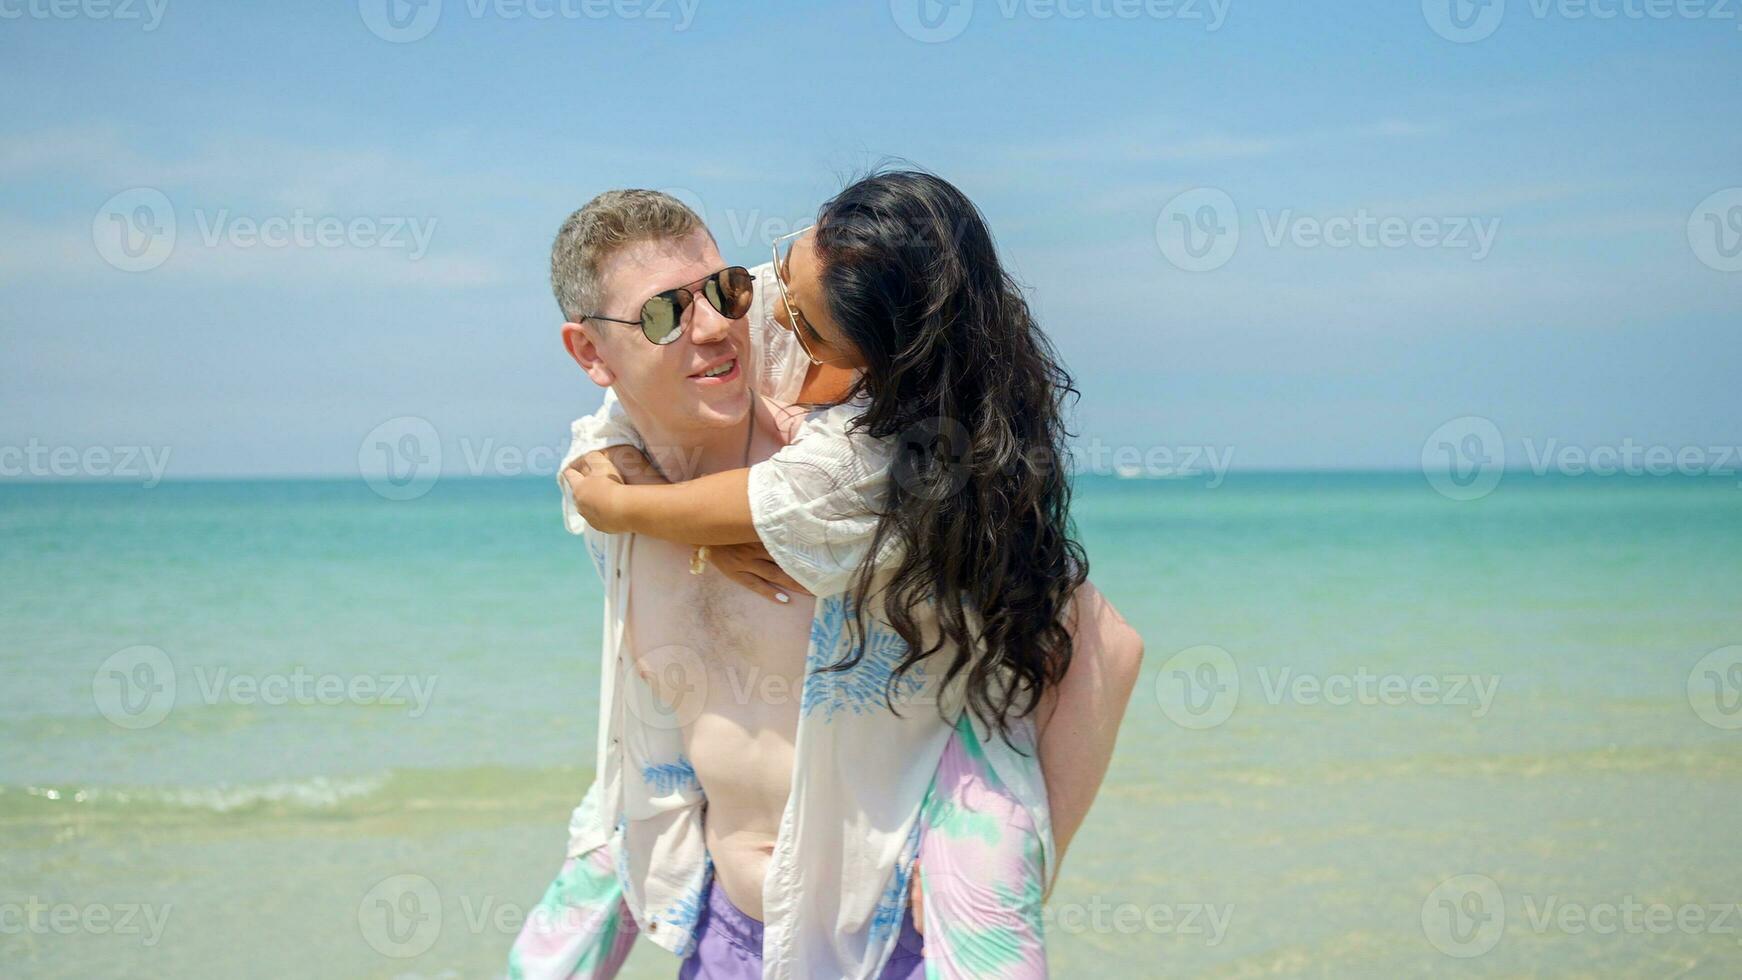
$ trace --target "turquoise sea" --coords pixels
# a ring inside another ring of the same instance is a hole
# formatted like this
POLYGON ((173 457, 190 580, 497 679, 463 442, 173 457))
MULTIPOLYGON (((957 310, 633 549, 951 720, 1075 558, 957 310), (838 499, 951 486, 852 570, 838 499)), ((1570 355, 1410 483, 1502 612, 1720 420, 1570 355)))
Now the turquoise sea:
MULTIPOLYGON (((1060 977, 1740 976, 1742 965, 1742 490, 1728 478, 1543 478, 1510 474, 1490 496, 1460 503, 1438 495, 1418 474, 1235 475, 1222 485, 1083 477, 1076 510, 1096 581, 1147 639, 1146 663, 1103 794, 1069 856, 1049 909, 1053 972, 1060 977)), ((443 480, 419 500, 385 501, 362 483, 304 481, 0 486, 0 976, 484 977, 499 974, 513 934, 561 861, 567 815, 589 782, 595 725, 600 591, 579 542, 562 532, 549 480, 443 480)), ((635 953, 627 977, 672 977, 677 962, 650 946, 635 953)))

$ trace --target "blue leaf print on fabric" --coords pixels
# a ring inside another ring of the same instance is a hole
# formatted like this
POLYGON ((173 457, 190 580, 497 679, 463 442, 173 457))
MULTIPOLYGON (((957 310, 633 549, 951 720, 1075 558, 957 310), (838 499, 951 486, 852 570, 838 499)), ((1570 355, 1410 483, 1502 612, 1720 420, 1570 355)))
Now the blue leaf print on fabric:
POLYGON ((816 605, 816 612, 810 627, 810 649, 807 660, 807 671, 814 670, 834 660, 833 652, 840 642, 845 630, 847 614, 847 601, 844 595, 836 595, 819 600, 816 605))
POLYGON ((890 883, 880 897, 874 912, 869 932, 869 943, 874 946, 890 937, 900 926, 906 911, 909 885, 914 859, 917 855, 920 840, 921 822, 916 820, 903 849, 890 883))
POLYGON ((659 916, 659 921, 675 926, 687 933, 693 930, 698 922, 702 906, 702 890, 697 888, 682 899, 665 909, 659 916))
POLYGON ((699 780, 689 760, 681 754, 674 763, 643 766, 642 777, 659 795, 667 795, 683 788, 700 789, 699 780))
POLYGON ((594 534, 588 534, 585 539, 590 556, 601 579, 609 579, 606 572, 607 564, 607 557, 604 549, 594 534))
POLYGON ((844 594, 820 600, 812 624, 800 714, 808 716, 821 708, 824 722, 831 722, 838 711, 849 710, 856 715, 886 709, 885 696, 888 691, 898 703, 919 693, 924 687, 923 667, 916 667, 903 675, 890 692, 890 679, 909 648, 893 630, 874 619, 868 619, 862 658, 851 670, 825 671, 827 666, 845 659, 844 639, 850 636, 848 620, 854 614, 844 594))
POLYGON ((626 819, 619 817, 608 845, 611 851, 613 864, 622 898, 626 901, 631 901, 631 896, 637 894, 631 889, 630 879, 629 856, 626 838, 626 819))
POLYGON ((714 875, 714 866, 710 855, 704 854, 704 863, 696 883, 686 897, 663 911, 657 920, 667 923, 681 930, 685 938, 678 955, 687 959, 694 950, 698 939, 696 933, 705 895, 711 886, 714 875))

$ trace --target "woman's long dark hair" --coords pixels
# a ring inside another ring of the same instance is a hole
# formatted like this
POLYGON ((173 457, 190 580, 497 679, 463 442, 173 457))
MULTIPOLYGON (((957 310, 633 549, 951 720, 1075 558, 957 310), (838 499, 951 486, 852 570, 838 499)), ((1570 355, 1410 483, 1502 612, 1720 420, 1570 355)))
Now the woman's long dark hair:
MULTIPOLYGON (((855 428, 896 442, 897 452, 874 542, 855 578, 856 636, 865 636, 862 618, 872 586, 873 563, 888 543, 900 544, 899 560, 883 592, 885 615, 908 649, 890 678, 890 691, 906 672, 947 645, 957 650, 942 679, 945 687, 965 670, 965 706, 1008 741, 1010 721, 1032 713, 1045 690, 1062 680, 1072 657, 1072 639, 1064 623, 1067 606, 1087 575, 1087 558, 1071 532, 1063 401, 1078 394, 1014 280, 1001 268, 985 218, 957 188, 927 172, 895 171, 874 174, 853 183, 821 208, 814 240, 829 313, 868 365, 847 398, 869 397, 855 428), (934 604, 940 631, 926 644, 915 611, 934 604)), ((846 670, 863 657, 862 643, 854 642, 851 657, 832 667, 846 670)))

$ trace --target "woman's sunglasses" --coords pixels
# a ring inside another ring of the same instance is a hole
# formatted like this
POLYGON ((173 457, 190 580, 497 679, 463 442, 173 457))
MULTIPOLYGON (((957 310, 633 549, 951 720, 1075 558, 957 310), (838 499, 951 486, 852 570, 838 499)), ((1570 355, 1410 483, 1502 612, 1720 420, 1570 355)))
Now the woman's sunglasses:
POLYGON ((674 342, 682 334, 686 311, 695 301, 694 287, 698 287, 713 308, 727 319, 738 319, 748 312, 752 299, 754 277, 745 267, 733 266, 719 271, 693 283, 658 293, 646 300, 642 306, 639 320, 629 320, 588 313, 583 319, 595 319, 640 326, 647 339, 658 346, 674 342))
POLYGON ((814 329, 793 304, 785 280, 789 266, 792 248, 797 239, 815 226, 808 226, 773 240, 772 244, 773 256, 773 273, 787 316, 786 326, 795 336, 803 352, 814 365, 828 363, 817 355, 806 336, 807 331, 814 333, 814 329))

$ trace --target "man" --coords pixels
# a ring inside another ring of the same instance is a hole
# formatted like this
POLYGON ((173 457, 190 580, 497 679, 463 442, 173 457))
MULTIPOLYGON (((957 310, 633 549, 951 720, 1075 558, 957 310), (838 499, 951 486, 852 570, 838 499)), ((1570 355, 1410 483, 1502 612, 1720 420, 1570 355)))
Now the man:
MULTIPOLYGON (((889 712, 813 723, 805 704, 816 690, 807 659, 836 660, 833 650, 818 650, 818 626, 841 612, 840 596, 818 602, 753 555, 715 558, 763 596, 698 565, 690 548, 640 536, 588 532, 590 550, 607 584, 598 778, 572 824, 571 861, 552 893, 592 933, 577 949, 570 932, 529 923, 515 949, 515 966, 527 973, 557 965, 566 975, 612 976, 638 926, 656 943, 687 958, 685 976, 720 973, 707 955, 753 933, 774 952, 751 976, 918 976, 918 937, 905 898, 918 834, 917 806, 951 730, 937 719, 937 691, 922 679, 900 693, 913 704, 899 723, 889 712)), ((562 332, 570 354, 596 384, 610 388, 663 478, 682 480, 767 459, 790 437, 799 420, 782 401, 755 397, 753 374, 792 396, 807 379, 802 370, 771 371, 770 331, 751 332, 750 320, 767 316, 763 281, 745 298, 722 275, 726 265, 699 219, 665 194, 608 192, 569 218, 553 250, 553 283, 567 319, 562 332), (669 330, 652 338, 638 316, 646 300, 676 288, 689 297, 669 330)), ((1099 782, 1136 669, 1135 637, 1116 636, 1117 616, 1102 601, 1081 633, 1132 642, 1114 671, 1091 655, 1060 690, 1056 729, 1075 737, 1054 755, 1076 763, 1055 793, 1072 832, 1099 782)), ((1011 784, 1035 791, 1047 845, 1045 790, 1018 755, 996 756, 1011 784)))

